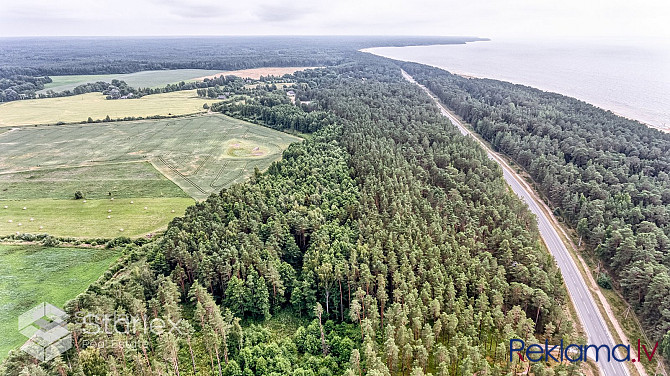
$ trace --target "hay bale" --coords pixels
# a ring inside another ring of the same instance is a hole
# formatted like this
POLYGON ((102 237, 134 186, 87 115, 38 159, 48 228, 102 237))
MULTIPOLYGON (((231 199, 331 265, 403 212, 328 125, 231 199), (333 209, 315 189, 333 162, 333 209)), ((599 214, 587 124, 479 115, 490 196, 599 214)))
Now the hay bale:
POLYGON ((9 221, 8 219, 8 223, 12 223, 14 221, 10 219, 9 221))
POLYGON ((5 204, 4 209, 8 209, 8 206, 6 205, 5 204))
POLYGON ((149 209, 145 206, 144 209, 145 210, 149 209))
POLYGON ((23 207, 22 210, 27 210, 27 207, 23 207))
POLYGON ((125 230, 122 228, 120 228, 119 231, 122 232, 125 230))
POLYGON ((134 201, 130 201, 130 204, 134 204, 134 201))
POLYGON ((108 209, 108 213, 111 213, 112 212, 111 208, 109 211, 108 209))
POLYGON ((33 220, 34 222, 34 218, 30 218, 31 223, 33 220))
POLYGON ((110 217, 108 214, 107 219, 111 219, 111 215, 110 217))

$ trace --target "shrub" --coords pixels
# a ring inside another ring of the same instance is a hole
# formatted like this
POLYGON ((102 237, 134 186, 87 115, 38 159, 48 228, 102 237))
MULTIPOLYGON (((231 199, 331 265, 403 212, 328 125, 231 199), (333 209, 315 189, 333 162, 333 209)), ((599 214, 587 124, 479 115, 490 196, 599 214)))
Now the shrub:
POLYGON ((48 235, 44 237, 44 238, 42 241, 42 245, 46 247, 55 247, 59 245, 61 243, 57 239, 51 236, 48 235))
POLYGON ((605 289, 612 289, 612 283, 610 277, 605 273, 600 273, 597 279, 597 282, 599 286, 605 289))

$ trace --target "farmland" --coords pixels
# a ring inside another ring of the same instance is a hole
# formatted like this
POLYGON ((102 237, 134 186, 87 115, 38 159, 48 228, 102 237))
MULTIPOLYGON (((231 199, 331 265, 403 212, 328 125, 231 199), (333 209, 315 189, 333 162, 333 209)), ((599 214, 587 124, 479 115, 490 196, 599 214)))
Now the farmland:
POLYGON ((16 233, 30 233, 34 234, 43 233, 66 237, 95 238, 111 238, 119 236, 137 237, 166 227, 170 220, 176 216, 183 215, 186 208, 195 202, 189 198, 141 198, 121 199, 72 200, 34 199, 15 201, 0 201, 0 235, 16 233))
POLYGON ((205 78, 212 78, 223 75, 232 75, 244 78, 250 78, 256 80, 260 79, 261 76, 268 76, 270 75, 280 77, 286 74, 292 74, 298 71, 317 68, 318 67, 265 67, 261 68, 256 68, 239 70, 218 72, 197 78, 196 80, 202 80, 205 78))
POLYGON ((18 200, 28 198, 72 199, 75 191, 80 191, 88 199, 108 199, 112 196, 118 198, 147 197, 190 197, 175 184, 154 168, 150 162, 140 161, 128 163, 112 163, 78 167, 69 167, 43 168, 20 172, 4 173, 0 174, 0 199, 7 200, 18 200), (49 189, 44 189, 47 184, 49 189))
POLYGON ((60 307, 83 291, 111 265, 119 255, 118 251, 103 249, 52 248, 26 245, 16 246, 0 245, 0 334, 0 360, 5 358, 8 351, 21 345, 26 339, 18 332, 16 325, 18 316, 25 311, 42 302, 48 302, 60 307))
POLYGON ((256 168, 263 170, 280 157, 284 149, 299 138, 267 128, 217 114, 171 119, 52 126, 20 127, 0 134, 0 211, 0 235, 22 232, 44 232, 61 236, 93 237, 138 236, 164 227, 173 217, 183 214, 186 207, 229 185, 246 180, 256 168), (86 200, 74 200, 75 191, 81 191, 86 200))
POLYGON ((51 90, 55 92, 74 89, 75 87, 86 83, 102 81, 110 83, 114 79, 125 81, 128 85, 136 88, 157 87, 161 87, 171 83, 176 83, 182 81, 192 81, 199 77, 219 73, 215 70, 193 69, 179 69, 177 70, 164 70, 144 71, 126 74, 77 75, 55 76, 50 76, 52 82, 45 85, 44 89, 37 93, 42 93, 51 90))
POLYGON ((124 81, 130 86, 136 88, 144 88, 148 87, 152 88, 165 86, 165 85, 182 81, 196 81, 223 75, 233 75, 245 78, 259 79, 262 76, 274 75, 275 76, 282 76, 285 74, 291 74, 297 71, 312 68, 310 67, 265 67, 249 69, 226 71, 195 69, 157 70, 123 74, 81 75, 51 76, 52 82, 45 85, 43 90, 38 91, 38 93, 44 93, 49 90, 56 92, 74 89, 77 86, 87 83, 103 81, 108 83, 115 79, 124 81))
POLYGON ((73 96, 53 98, 25 100, 0 104, 0 127, 5 126, 55 124, 59 122, 69 123, 86 121, 90 117, 94 120, 103 119, 107 116, 113 119, 128 117, 146 117, 158 115, 166 116, 191 114, 205 111, 202 106, 207 100, 197 97, 195 90, 187 90, 146 96, 137 99, 119 100, 107 100, 101 93, 90 93, 73 96))

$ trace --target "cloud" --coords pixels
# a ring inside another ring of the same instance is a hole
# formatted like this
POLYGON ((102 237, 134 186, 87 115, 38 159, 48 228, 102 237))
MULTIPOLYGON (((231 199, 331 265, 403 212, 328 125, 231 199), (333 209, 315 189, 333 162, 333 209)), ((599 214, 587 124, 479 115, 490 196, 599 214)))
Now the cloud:
POLYGON ((523 0, 480 0, 472 1, 450 0, 313 0, 304 2, 272 0, 251 0, 237 1, 215 0, 20 0, 0 0, 0 36, 50 35, 234 35, 267 34, 305 34, 468 35, 492 37, 505 36, 609 36, 613 35, 632 36, 658 35, 670 38, 670 31, 664 19, 670 12, 670 5, 664 0, 640 0, 634 3, 627 0, 571 0, 551 1, 523 0))
POLYGON ((294 21, 316 12, 311 6, 305 4, 305 6, 300 6, 272 4, 262 4, 257 6, 254 14, 261 22, 283 22, 294 21))
POLYGON ((196 18, 200 19, 227 18, 232 18, 239 15, 241 8, 237 6, 235 2, 228 2, 205 0, 192 0, 187 2, 172 0, 148 0, 154 9, 160 10, 172 16, 179 18, 196 18))

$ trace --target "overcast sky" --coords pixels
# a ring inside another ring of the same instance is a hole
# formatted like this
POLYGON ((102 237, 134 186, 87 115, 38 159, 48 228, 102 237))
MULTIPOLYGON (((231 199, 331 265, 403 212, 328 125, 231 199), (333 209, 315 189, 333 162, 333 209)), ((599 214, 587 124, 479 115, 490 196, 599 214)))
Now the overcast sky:
POLYGON ((143 35, 403 35, 466 35, 486 37, 515 37, 527 35, 548 36, 659 36, 670 38, 670 29, 667 25, 670 12, 670 2, 663 0, 417 0, 410 1, 388 0, 194 0, 0 0, 0 36, 120 36, 143 35))

